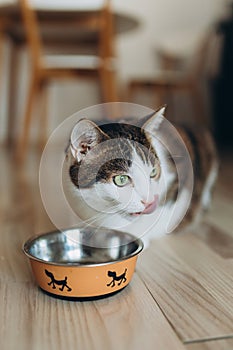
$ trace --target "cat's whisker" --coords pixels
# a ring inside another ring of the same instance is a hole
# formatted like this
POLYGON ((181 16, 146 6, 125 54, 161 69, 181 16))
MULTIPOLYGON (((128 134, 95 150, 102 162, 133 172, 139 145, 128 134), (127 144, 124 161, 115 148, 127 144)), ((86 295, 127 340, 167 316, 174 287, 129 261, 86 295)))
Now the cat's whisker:
MULTIPOLYGON (((101 212, 96 215, 91 217, 92 218, 87 219, 84 221, 83 222, 84 225, 89 226, 87 225, 92 225, 96 222, 101 219, 105 216, 106 216, 106 212, 101 212)), ((109 208, 112 210, 117 209, 119 209, 119 204, 117 204, 111 207, 109 208)), ((118 210, 117 213, 111 213, 112 216, 113 214, 113 216, 121 212, 118 210)))
POLYGON ((177 136, 163 117, 164 107, 142 120, 141 127, 125 122, 114 121, 110 123, 99 125, 88 119, 82 119, 75 125, 72 131, 69 146, 66 150, 66 168, 69 179, 66 184, 66 189, 75 212, 84 215, 83 225, 92 227, 94 235, 100 227, 121 228, 129 232, 137 232, 140 224, 140 230, 150 229, 151 237, 157 237, 167 233, 168 217, 171 222, 169 232, 175 230, 177 223, 177 217, 181 218, 189 210, 183 222, 185 226, 196 218, 208 205, 217 173, 217 164, 215 148, 210 136, 207 132, 178 126, 178 132, 177 136), (156 232, 152 232, 154 221, 159 216, 154 212, 157 207, 165 211, 156 232), (197 179, 197 186, 192 186, 194 179, 197 179), (140 213, 144 215, 130 215, 130 213, 140 213), (163 123, 167 124, 161 129, 160 127, 163 123), (72 194, 72 187, 77 190, 72 194), (188 150, 193 157, 189 157, 188 150), (119 175, 120 180, 115 177, 119 175), (135 216, 139 218, 134 221, 135 216), (81 140, 77 144, 76 140, 81 140), (158 196, 158 200, 153 201, 158 196))

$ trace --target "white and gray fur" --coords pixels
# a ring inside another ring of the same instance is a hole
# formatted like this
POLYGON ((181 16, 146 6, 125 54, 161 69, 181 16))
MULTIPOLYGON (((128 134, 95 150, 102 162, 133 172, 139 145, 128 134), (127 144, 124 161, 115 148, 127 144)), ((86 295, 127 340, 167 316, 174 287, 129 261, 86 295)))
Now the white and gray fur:
MULTIPOLYGON (((136 236, 141 237, 146 245, 153 239, 172 231, 180 230, 197 221, 204 209, 209 205, 213 186, 216 179, 217 169, 216 152, 211 138, 208 132, 204 130, 190 130, 180 127, 176 128, 190 155, 194 180, 193 186, 190 187, 190 181, 191 173, 188 173, 185 159, 179 159, 182 176, 178 177, 177 165, 165 145, 160 142, 160 138, 155 136, 162 132, 164 117, 164 107, 151 115, 135 123, 119 122, 98 125, 87 119, 80 120, 73 128, 66 156, 64 189, 71 207, 83 221, 92 225, 118 229, 129 232, 136 236), (113 177, 117 174, 127 174, 131 180, 129 184, 121 188, 114 184, 113 177), (146 205, 157 201, 155 208, 152 212, 144 214, 146 205), (150 178, 151 171, 156 168, 156 178, 150 178), (170 216, 175 211, 176 215, 170 216), (190 189, 192 190, 190 199, 190 189)), ((168 135, 167 140, 171 148, 176 150, 175 153, 180 151, 177 145, 177 140, 168 135)))

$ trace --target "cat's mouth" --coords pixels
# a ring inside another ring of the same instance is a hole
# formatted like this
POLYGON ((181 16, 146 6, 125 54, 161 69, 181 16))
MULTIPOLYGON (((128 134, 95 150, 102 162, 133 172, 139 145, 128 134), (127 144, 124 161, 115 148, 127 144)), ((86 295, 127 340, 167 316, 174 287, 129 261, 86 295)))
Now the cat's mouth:
POLYGON ((152 214, 150 213, 154 212, 158 205, 159 199, 158 195, 154 197, 154 201, 148 204, 143 211, 140 212, 130 213, 131 216, 138 216, 144 214, 152 214))

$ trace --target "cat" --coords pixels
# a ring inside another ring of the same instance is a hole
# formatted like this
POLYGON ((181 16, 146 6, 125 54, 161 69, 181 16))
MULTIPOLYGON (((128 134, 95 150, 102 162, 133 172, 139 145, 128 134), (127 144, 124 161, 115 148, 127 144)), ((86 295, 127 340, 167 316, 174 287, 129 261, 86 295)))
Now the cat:
POLYGON ((155 112, 138 120, 117 121, 99 124, 87 119, 80 119, 72 130, 66 153, 64 168, 64 190, 68 201, 73 209, 84 223, 125 231, 143 239, 145 246, 149 245, 151 240, 171 232, 182 231, 200 221, 201 214, 209 207, 211 200, 211 193, 217 176, 218 166, 216 152, 213 141, 208 131, 198 128, 193 130, 179 126, 172 128, 164 116, 165 112, 165 106, 155 112))

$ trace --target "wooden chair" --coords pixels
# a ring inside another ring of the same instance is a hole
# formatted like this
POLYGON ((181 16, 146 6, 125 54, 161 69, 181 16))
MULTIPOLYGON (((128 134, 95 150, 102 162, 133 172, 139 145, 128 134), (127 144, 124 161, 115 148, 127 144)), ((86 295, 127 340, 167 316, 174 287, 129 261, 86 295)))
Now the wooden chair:
POLYGON ((128 87, 129 100, 133 100, 134 96, 139 92, 146 91, 154 96, 155 96, 157 105, 169 104, 169 111, 172 116, 174 113, 173 98, 177 92, 183 92, 190 96, 195 117, 195 122, 204 122, 206 117, 205 106, 205 101, 203 95, 203 79, 206 73, 207 60, 210 40, 213 34, 212 28, 202 39, 196 51, 190 60, 185 69, 182 70, 172 69, 172 64, 176 67, 180 65, 181 58, 172 56, 168 54, 160 52, 160 56, 163 69, 150 77, 146 78, 134 78, 129 82, 128 87))
MULTIPOLYGON (((4 74, 3 70, 4 68, 4 56, 6 40, 6 36, 5 33, 10 26, 12 26, 12 22, 7 18, 5 18, 0 20, 0 74, 1 80, 0 89, 4 88, 3 87, 2 83, 6 85, 6 80, 5 82, 3 78, 4 74)), ((13 136, 13 132, 12 132, 14 128, 12 124, 12 119, 8 117, 6 125, 7 137, 7 146, 10 146, 13 136)), ((12 95, 9 95, 8 99, 10 100, 12 97, 12 95)), ((10 77, 6 77, 11 80, 11 75, 10 77)), ((10 109, 11 105, 7 107, 10 109)), ((2 90, 1 93, 2 95, 2 90)))
MULTIPOLYGON (((19 159, 23 160, 27 150, 32 113, 36 100, 44 95, 46 87, 51 80, 56 79, 71 78, 86 79, 97 79, 100 84, 102 95, 101 102, 108 102, 117 101, 117 94, 115 82, 113 58, 113 31, 112 16, 109 0, 105 0, 103 6, 100 10, 90 11, 82 11, 75 24, 75 30, 79 31, 84 30, 94 32, 96 37, 95 46, 95 55, 45 55, 43 41, 40 33, 39 22, 36 11, 32 9, 29 0, 18 0, 22 14, 22 17, 25 29, 27 42, 32 64, 30 85, 25 114, 23 120, 23 128, 18 147, 17 155, 19 159)), ((43 113, 43 120, 41 120, 41 135, 46 139, 46 113, 43 113)), ((41 140, 43 145, 45 140, 41 140)))

